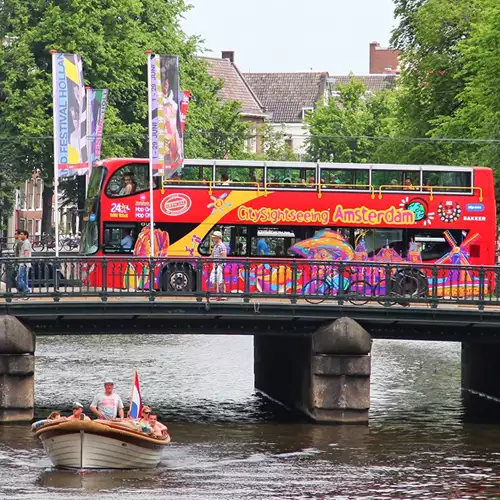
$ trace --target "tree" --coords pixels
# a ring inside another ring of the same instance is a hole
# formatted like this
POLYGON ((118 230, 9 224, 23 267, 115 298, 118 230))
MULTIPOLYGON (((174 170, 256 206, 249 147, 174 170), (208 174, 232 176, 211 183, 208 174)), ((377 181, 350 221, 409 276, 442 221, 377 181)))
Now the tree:
POLYGON ((500 30, 500 10, 495 0, 483 0, 476 20, 472 25, 470 35, 459 42, 456 49, 462 60, 462 70, 454 77, 464 82, 463 91, 456 97, 460 105, 451 115, 441 117, 434 122, 435 127, 433 134, 437 136, 470 138, 484 141, 465 145, 460 148, 460 161, 466 164, 480 164, 494 168, 497 186, 497 207, 500 208, 500 145, 498 141, 500 134, 500 83, 498 79, 500 72, 500 30))
MULTIPOLYGON (((400 24, 393 34, 393 43, 403 50, 400 57, 402 70, 399 82, 400 89, 397 108, 398 126, 398 137, 420 139, 434 136, 435 124, 444 117, 450 116, 462 105, 457 96, 464 90, 465 82, 462 76, 463 59, 458 49, 459 42, 468 37, 474 20, 478 14, 478 0, 396 0, 396 13, 400 18, 400 24)), ((447 164, 456 162, 458 148, 450 142, 400 141, 401 161, 405 163, 436 163, 447 164)))
POLYGON ((147 156, 147 105, 146 48, 161 54, 176 54, 180 55, 181 85, 190 90, 193 96, 188 116, 186 150, 199 156, 208 157, 235 149, 241 142, 242 127, 236 103, 221 104, 216 95, 221 84, 208 75, 203 61, 194 56, 200 42, 197 37, 187 37, 180 28, 181 17, 189 8, 183 0, 156 2, 152 0, 122 0, 118 2, 97 0, 36 0, 27 3, 22 0, 3 0, 0 7, 0 87, 0 137, 16 139, 16 154, 12 161, 14 168, 26 177, 35 169, 41 170, 45 183, 44 199, 45 205, 43 231, 49 231, 52 194, 52 114, 50 49, 83 55, 86 84, 96 88, 110 89, 102 153, 106 156, 147 156))
POLYGON ((359 79, 352 77, 349 83, 344 85, 337 84, 338 97, 330 98, 327 105, 319 105, 316 109, 307 119, 307 124, 311 135, 308 141, 308 154, 312 160, 330 161, 352 163, 371 161, 379 146, 378 141, 374 141, 369 137, 385 137, 393 134, 393 130, 395 126, 394 109, 394 91, 388 90, 373 95, 369 95, 365 86, 359 79))
POLYGON ((286 140, 287 135, 283 127, 278 128, 271 126, 269 123, 265 123, 257 128, 258 139, 260 140, 260 146, 261 152, 256 154, 255 156, 260 159, 270 161, 298 161, 298 156, 294 152, 292 147, 286 140))

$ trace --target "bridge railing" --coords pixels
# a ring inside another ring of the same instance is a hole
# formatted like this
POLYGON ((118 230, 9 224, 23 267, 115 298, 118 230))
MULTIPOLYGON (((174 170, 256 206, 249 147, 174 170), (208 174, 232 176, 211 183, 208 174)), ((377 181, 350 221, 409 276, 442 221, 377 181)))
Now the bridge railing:
POLYGON ((87 257, 65 256, 57 259, 53 257, 34 257, 28 260, 11 258, 0 258, 0 299, 10 301, 23 295, 18 289, 19 276, 27 271, 29 278, 30 297, 51 298, 57 301, 68 297, 99 298, 104 301, 112 297, 147 297, 151 301, 164 297, 172 299, 221 300, 227 299, 249 301, 269 299, 318 304, 402 306, 413 304, 422 304, 436 307, 440 304, 466 304, 482 308, 488 305, 500 305, 500 266, 429 265, 391 262, 337 261, 311 261, 300 259, 243 258, 233 257, 222 260, 210 259, 142 258, 131 256, 87 257))

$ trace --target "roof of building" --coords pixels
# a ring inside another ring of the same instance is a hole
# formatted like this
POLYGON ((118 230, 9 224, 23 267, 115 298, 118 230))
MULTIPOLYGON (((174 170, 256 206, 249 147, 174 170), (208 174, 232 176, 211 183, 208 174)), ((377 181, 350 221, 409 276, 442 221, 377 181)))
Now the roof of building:
POLYGON ((328 72, 309 72, 307 73, 244 73, 244 77, 266 109, 273 123, 287 123, 302 122, 302 109, 313 107, 323 94, 328 72))
POLYGON ((219 92, 219 96, 222 101, 235 100, 240 102, 242 106, 241 114, 246 116, 259 117, 265 118, 267 116, 264 107, 235 64, 229 59, 225 58, 221 59, 217 58, 203 57, 207 64, 207 70, 213 77, 223 81, 223 87, 219 92))
POLYGON ((372 92, 384 90, 392 88, 395 86, 397 75, 393 74, 381 74, 377 75, 371 74, 373 75, 330 75, 329 82, 334 85, 338 83, 345 84, 349 83, 352 77, 359 80, 366 86, 367 90, 372 92))

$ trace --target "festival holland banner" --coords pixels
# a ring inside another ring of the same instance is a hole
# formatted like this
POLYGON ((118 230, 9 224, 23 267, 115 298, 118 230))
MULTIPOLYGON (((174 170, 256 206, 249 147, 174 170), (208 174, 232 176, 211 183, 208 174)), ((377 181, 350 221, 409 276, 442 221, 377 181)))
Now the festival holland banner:
POLYGON ((53 70, 54 74, 53 80, 54 88, 54 114, 55 156, 56 172, 58 177, 66 177, 85 174, 88 167, 86 108, 85 90, 83 76, 83 65, 81 55, 74 54, 55 53, 53 70))
POLYGON ((151 128, 150 132, 152 169, 158 175, 170 177, 183 166, 183 131, 181 115, 182 98, 179 86, 179 58, 175 56, 154 56, 151 60, 150 66, 151 88, 149 105, 151 113, 151 128))
POLYGON ((88 88, 87 93, 88 125, 89 129, 88 134, 89 171, 86 174, 90 176, 90 172, 95 161, 100 160, 104 119, 108 101, 108 90, 104 89, 94 89, 88 88))

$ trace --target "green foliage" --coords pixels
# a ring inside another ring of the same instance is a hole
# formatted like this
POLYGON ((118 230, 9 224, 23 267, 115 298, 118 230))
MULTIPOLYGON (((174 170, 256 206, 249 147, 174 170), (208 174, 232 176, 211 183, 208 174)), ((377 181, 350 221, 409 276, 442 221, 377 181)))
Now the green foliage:
POLYGON ((308 142, 308 154, 312 160, 361 163, 373 160, 381 144, 368 138, 374 136, 380 137, 392 135, 396 126, 395 111, 395 91, 385 91, 370 95, 366 93, 367 89, 359 79, 352 77, 348 84, 337 86, 338 96, 330 98, 327 105, 319 105, 316 109, 307 119, 307 123, 311 136, 308 142))
POLYGON ((155 53, 180 55, 181 85, 191 91, 192 95, 187 124, 186 150, 189 155, 212 157, 231 152, 241 146, 246 130, 238 115, 239 108, 236 103, 221 104, 216 95, 221 83, 216 81, 206 72, 204 62, 194 56, 200 42, 198 38, 186 36, 180 28, 180 20, 190 7, 182 0, 156 2, 151 0, 35 0, 28 2, 21 0, 3 0, 0 9, 0 88, 0 137, 16 139, 16 153, 12 158, 13 167, 26 178, 35 169, 39 169, 47 182, 51 187, 53 146, 52 139, 51 57, 48 50, 81 54, 84 62, 86 84, 96 88, 106 88, 110 90, 103 145, 103 156, 147 156, 147 86, 145 50, 150 49, 155 53), (46 137, 32 141, 28 137, 46 137))
POLYGON ((294 152, 292 147, 286 140, 286 134, 283 127, 277 128, 266 123, 257 128, 257 133, 259 137, 261 153, 254 156, 258 159, 272 161, 297 161, 298 157, 294 152))

